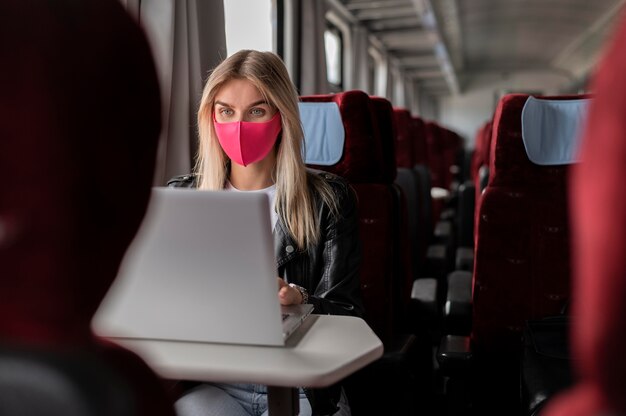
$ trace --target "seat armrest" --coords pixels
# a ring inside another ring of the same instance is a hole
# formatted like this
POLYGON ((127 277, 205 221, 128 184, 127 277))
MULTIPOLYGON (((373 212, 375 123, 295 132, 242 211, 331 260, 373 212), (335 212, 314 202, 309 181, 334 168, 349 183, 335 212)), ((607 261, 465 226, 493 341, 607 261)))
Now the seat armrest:
POLYGON ((471 181, 467 181, 459 187, 458 204, 457 215, 456 219, 457 223, 457 231, 458 245, 468 247, 473 245, 474 233, 475 196, 475 186, 471 181))
POLYGON ((445 335, 441 340, 437 354, 437 360, 443 375, 469 374, 473 359, 470 338, 467 336, 445 335))
POLYGON ((428 322, 432 322, 436 320, 438 315, 437 298, 437 280, 433 278, 423 278, 414 280, 411 295, 411 302, 416 312, 417 318, 421 320, 424 319, 428 322))
POLYGON ((473 271, 474 251, 473 247, 458 247, 456 251, 456 257, 455 266, 456 270, 460 270, 472 272, 473 271))
POLYGON ((436 223, 433 233, 436 242, 445 243, 451 238, 452 232, 452 225, 453 225, 451 220, 444 220, 442 219, 436 223))
POLYGON ((467 271, 454 271, 448 275, 448 286, 444 310, 444 320, 446 333, 457 335, 467 335, 471 332, 472 310, 472 273, 467 271))
POLYGON ((446 286, 445 277, 450 270, 451 270, 449 257, 449 250, 447 245, 441 244, 432 244, 427 247, 425 267, 425 275, 433 277, 440 281, 442 286, 446 286))
POLYGON ((440 219, 439 217, 440 222, 449 222, 453 221, 456 215, 456 211, 454 208, 448 207, 441 212, 440 219))

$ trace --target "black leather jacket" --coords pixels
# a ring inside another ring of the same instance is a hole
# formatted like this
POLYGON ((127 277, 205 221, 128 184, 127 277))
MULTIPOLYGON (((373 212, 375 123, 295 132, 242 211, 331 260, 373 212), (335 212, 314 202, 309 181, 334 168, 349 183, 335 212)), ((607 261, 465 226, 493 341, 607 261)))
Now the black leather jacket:
MULTIPOLYGON (((307 289, 309 293, 309 303, 314 304, 314 313, 323 314, 351 315, 362 317, 364 310, 360 289, 359 270, 361 259, 356 198, 353 190, 341 177, 328 173, 309 170, 308 175, 318 175, 329 184, 334 191, 340 215, 335 217, 319 195, 314 194, 320 222, 320 238, 317 244, 305 250, 299 250, 279 216, 274 231, 274 242, 278 275, 290 283, 294 283, 307 289)), ((307 390, 307 395, 312 405, 314 415, 332 414, 338 398, 338 389, 325 389, 321 390, 307 390)), ((167 186, 192 188, 197 186, 195 175, 185 175, 171 179, 167 186)))

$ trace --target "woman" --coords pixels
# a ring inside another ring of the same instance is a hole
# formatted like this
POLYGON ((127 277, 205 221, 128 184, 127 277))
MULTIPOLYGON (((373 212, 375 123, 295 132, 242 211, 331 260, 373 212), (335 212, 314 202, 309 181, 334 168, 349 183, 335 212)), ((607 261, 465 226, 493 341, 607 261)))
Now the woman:
MULTIPOLYGON (((303 133, 299 116, 296 91, 280 58, 273 53, 243 50, 226 59, 211 73, 204 90, 198 114, 200 142, 198 159, 194 174, 175 178, 168 185, 176 187, 196 187, 200 189, 265 192, 270 199, 278 276, 278 298, 282 305, 309 303, 314 306, 314 313, 362 316, 363 310, 358 275, 360 260, 355 196, 348 184, 335 175, 307 170, 302 157, 303 133)), ((176 404, 179 415, 237 415, 262 414, 267 408, 267 396, 264 386, 211 384, 197 387, 181 398, 176 404)), ((338 388, 319 390, 301 390, 300 401, 301 414, 333 414, 339 407, 344 414, 348 414, 345 398, 338 388)))

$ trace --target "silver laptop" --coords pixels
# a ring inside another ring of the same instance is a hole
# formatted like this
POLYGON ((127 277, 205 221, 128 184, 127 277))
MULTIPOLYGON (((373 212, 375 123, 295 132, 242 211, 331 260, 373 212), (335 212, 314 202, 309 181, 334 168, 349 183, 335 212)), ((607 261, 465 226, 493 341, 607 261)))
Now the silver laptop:
POLYGON ((273 240, 267 195, 259 193, 219 192, 164 188, 153 188, 149 208, 138 234, 126 254, 115 282, 102 303, 92 323, 95 332, 103 336, 112 337, 284 346, 284 341, 312 311, 312 305, 299 305, 286 308, 280 306, 277 295, 278 289, 273 240))

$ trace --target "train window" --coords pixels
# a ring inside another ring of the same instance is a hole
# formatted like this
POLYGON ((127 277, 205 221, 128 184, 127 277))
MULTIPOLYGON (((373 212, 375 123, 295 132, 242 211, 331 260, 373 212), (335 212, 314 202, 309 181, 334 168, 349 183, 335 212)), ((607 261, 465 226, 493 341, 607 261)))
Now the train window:
POLYGON ((382 97, 387 97, 387 77, 388 77, 386 64, 385 59, 381 53, 374 47, 369 47, 368 52, 369 58, 372 63, 373 69, 373 94, 378 95, 382 97))
POLYGON ((368 53, 367 68, 367 92, 370 94, 374 94, 375 88, 376 69, 376 65, 373 57, 368 53))
POLYGON ((272 24, 273 18, 272 0, 257 0, 253 1, 245 0, 230 0, 224 2, 225 28, 227 48, 228 56, 242 49, 252 49, 264 51, 273 51, 273 46, 274 29, 272 24))
POLYGON ((341 91, 343 86, 343 39, 341 31, 335 26, 329 23, 324 35, 325 43, 327 74, 328 81, 335 90, 341 91))

